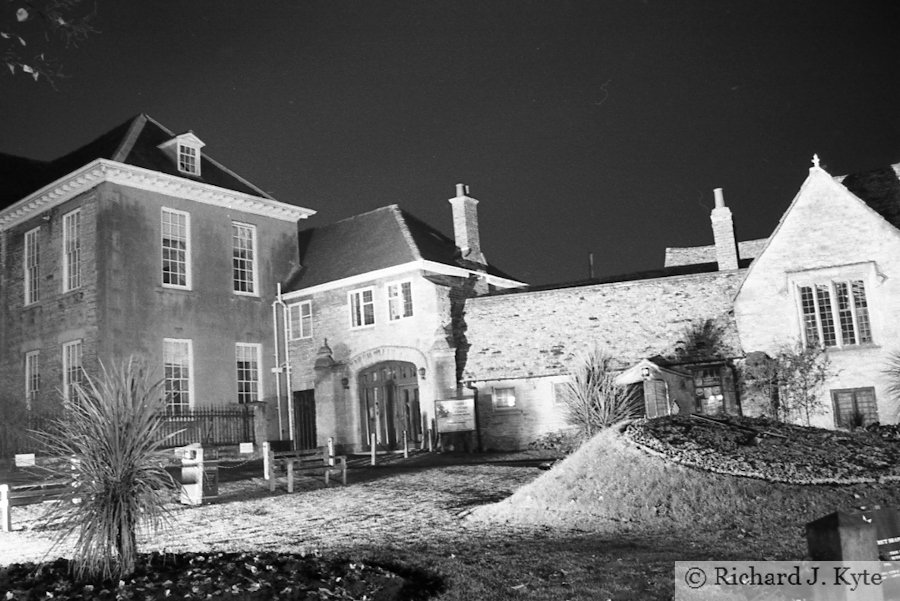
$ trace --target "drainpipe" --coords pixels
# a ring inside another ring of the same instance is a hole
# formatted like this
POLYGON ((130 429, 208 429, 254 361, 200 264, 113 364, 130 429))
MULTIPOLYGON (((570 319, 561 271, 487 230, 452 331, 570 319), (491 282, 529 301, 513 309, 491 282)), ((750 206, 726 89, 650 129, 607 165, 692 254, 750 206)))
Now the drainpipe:
POLYGON ((465 382, 464 385, 467 389, 472 390, 474 394, 473 402, 474 416, 478 452, 483 452, 482 437, 479 420, 477 403, 478 401, 478 388, 471 382, 465 382))
POLYGON ((278 328, 278 304, 284 305, 281 299, 281 285, 279 281, 277 285, 277 294, 276 299, 272 304, 273 333, 274 343, 274 358, 275 366, 273 373, 275 380, 276 397, 278 416, 278 425, 279 437, 283 436, 282 400, 281 395, 281 374, 283 370, 280 361, 280 355, 279 351, 280 343, 280 338, 278 328))
POLYGON ((290 448, 294 448, 295 433, 293 396, 292 391, 292 372, 288 331, 289 319, 289 315, 287 306, 282 300, 281 304, 283 309, 283 333, 285 341, 285 371, 286 387, 285 394, 287 398, 288 414, 289 439, 292 443, 290 448))

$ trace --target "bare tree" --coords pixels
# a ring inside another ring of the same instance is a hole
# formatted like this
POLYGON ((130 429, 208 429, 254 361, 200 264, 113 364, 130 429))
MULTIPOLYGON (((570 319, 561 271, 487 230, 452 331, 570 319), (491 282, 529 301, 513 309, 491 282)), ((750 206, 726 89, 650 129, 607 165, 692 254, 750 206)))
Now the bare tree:
POLYGON ((62 68, 56 55, 60 46, 65 47, 75 46, 96 31, 92 24, 96 8, 84 0, 6 0, 0 10, 0 62, 12 76, 23 75, 32 77, 35 81, 42 80, 51 84, 62 75, 62 68))

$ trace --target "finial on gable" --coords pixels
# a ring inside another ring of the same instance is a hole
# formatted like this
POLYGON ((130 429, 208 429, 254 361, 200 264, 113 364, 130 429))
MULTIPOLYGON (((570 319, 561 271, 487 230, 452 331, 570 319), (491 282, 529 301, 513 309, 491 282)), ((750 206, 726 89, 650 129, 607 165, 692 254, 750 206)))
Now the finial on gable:
POLYGON ((820 160, 817 154, 815 152, 812 159, 813 167, 819 170, 820 166, 820 160))

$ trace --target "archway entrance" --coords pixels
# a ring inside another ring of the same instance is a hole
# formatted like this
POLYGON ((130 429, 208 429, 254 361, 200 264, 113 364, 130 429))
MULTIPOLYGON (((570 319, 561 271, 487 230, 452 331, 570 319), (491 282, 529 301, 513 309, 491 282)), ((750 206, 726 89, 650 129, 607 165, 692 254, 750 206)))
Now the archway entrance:
POLYGON ((374 432, 376 439, 376 443, 383 448, 396 449, 401 448, 405 431, 409 442, 420 442, 422 433, 417 370, 413 363, 397 361, 389 361, 376 364, 359 372, 358 377, 362 419, 362 432, 364 444, 368 445, 374 432))

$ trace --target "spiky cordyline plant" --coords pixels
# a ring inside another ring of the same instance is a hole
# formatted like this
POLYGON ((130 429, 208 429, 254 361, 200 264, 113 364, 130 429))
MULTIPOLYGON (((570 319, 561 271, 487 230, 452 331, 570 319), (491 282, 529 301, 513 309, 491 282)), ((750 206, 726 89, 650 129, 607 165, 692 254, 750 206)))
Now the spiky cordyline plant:
POLYGON ((641 400, 634 390, 615 384, 616 371, 613 358, 607 353, 597 348, 582 353, 569 373, 570 379, 565 385, 563 398, 569 422, 579 427, 585 437, 590 437, 601 430, 621 421, 639 416, 641 411, 641 400))
POLYGON ((59 503, 47 516, 49 521, 61 526, 57 544, 72 536, 75 542, 71 566, 73 574, 80 579, 100 580, 124 578, 134 571, 137 554, 137 529, 145 526, 155 531, 164 525, 167 514, 166 503, 171 501, 176 484, 164 467, 168 455, 161 447, 169 436, 162 435, 160 413, 164 406, 163 381, 154 379, 142 363, 132 358, 108 369, 101 363, 99 376, 93 379, 85 374, 85 383, 76 387, 71 399, 64 401, 64 416, 56 423, 52 433, 42 435, 51 455, 63 460, 54 470, 57 475, 73 476, 73 494, 79 503, 59 503))

